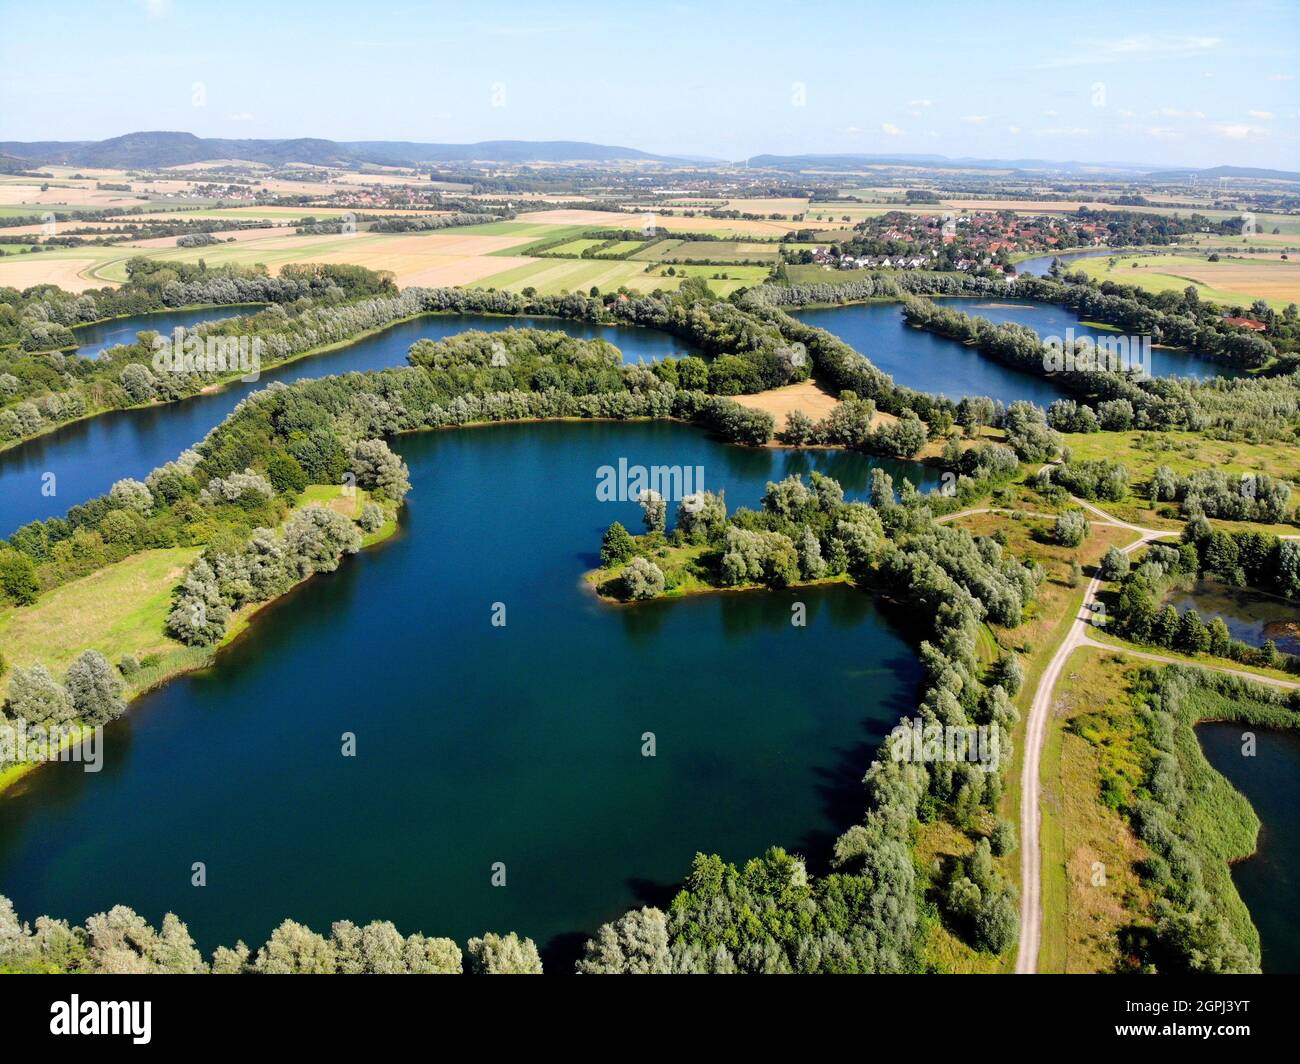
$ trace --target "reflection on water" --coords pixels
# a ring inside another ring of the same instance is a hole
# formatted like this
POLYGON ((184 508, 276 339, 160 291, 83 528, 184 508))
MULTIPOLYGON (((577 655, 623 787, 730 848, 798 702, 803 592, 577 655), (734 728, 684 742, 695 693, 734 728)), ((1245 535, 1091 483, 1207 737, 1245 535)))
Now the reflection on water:
POLYGON ((1173 589, 1166 596, 1164 602, 1174 606, 1181 612, 1194 608, 1207 623, 1218 617, 1224 621, 1232 637, 1254 647, 1261 647, 1271 638, 1281 652, 1300 655, 1300 604, 1252 589, 1233 587, 1216 578, 1204 576, 1189 590, 1173 589))

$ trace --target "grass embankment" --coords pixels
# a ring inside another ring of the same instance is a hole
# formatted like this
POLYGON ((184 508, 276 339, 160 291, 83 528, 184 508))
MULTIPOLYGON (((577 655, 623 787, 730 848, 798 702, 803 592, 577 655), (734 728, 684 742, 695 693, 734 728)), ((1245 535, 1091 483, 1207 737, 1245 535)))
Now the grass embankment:
POLYGON ((1126 963, 1120 947, 1120 931, 1135 925, 1149 926, 1154 922, 1152 894, 1141 884, 1136 865, 1149 854, 1109 798, 1116 793, 1108 782, 1118 775, 1144 782, 1151 751, 1132 712, 1132 692, 1138 664, 1097 649, 1082 647, 1071 656, 1057 688, 1042 755, 1043 801, 1041 833, 1044 919, 1038 970, 1049 973, 1112 972, 1125 970, 1126 963))
MULTIPOLYGON (((114 665, 125 656, 133 656, 143 667, 122 682, 128 702, 178 675, 209 666, 218 652, 245 631, 258 611, 268 603, 245 606, 233 614, 224 638, 212 647, 189 647, 166 635, 164 628, 174 590, 202 548, 194 546, 143 551, 46 593, 33 605, 0 610, 0 649, 9 668, 0 679, 0 704, 4 697, 12 667, 42 663, 59 679, 76 657, 89 648, 100 651, 114 665)), ((294 509, 318 503, 352 518, 358 517, 369 496, 362 488, 345 497, 342 487, 312 485, 299 496, 294 509)), ((0 772, 0 793, 38 765, 30 762, 0 772)), ((389 538, 398 528, 393 516, 383 526, 362 538, 363 549, 389 538)))

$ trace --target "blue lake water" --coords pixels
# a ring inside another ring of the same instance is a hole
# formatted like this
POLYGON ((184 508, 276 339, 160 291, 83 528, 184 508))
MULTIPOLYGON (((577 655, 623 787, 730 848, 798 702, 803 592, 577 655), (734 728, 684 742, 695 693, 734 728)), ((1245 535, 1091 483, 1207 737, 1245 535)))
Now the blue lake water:
POLYGON ((632 327, 596 326, 561 319, 475 315, 432 315, 405 322, 350 345, 284 365, 266 369, 257 383, 236 382, 219 391, 170 404, 110 412, 77 422, 0 453, 0 537, 30 521, 65 514, 70 507, 106 492, 116 480, 126 477, 140 478, 196 443, 223 420, 244 396, 274 380, 284 381, 403 366, 410 346, 421 338, 437 339, 469 330, 495 331, 511 328, 555 329, 583 339, 604 338, 620 348, 627 362, 677 356, 691 351, 682 341, 657 330, 632 327), (46 473, 54 473, 55 495, 48 495, 46 473))
POLYGON ((128 317, 77 327, 72 330, 78 344, 77 355, 93 359, 112 346, 133 343, 140 332, 147 330, 167 334, 177 327, 189 328, 203 322, 221 320, 255 312, 257 308, 242 306, 166 311, 128 317))
POLYGON ((402 931, 467 937, 511 929, 536 939, 553 971, 568 968, 584 936, 633 905, 666 903, 698 850, 740 861, 778 843, 823 863, 834 837, 863 814, 862 776, 876 745, 912 706, 921 674, 914 650, 863 592, 847 587, 709 595, 626 608, 602 604, 578 582, 595 563, 602 530, 614 519, 636 527, 639 507, 595 498, 598 467, 618 464, 703 466, 706 487, 725 490, 729 506, 757 505, 767 481, 819 467, 862 495, 875 462, 859 454, 727 447, 689 425, 637 422, 504 425, 399 436, 414 486, 399 537, 309 582, 263 612, 209 671, 180 678, 137 702, 106 734, 105 768, 93 775, 72 764, 45 765, 0 799, 0 888, 29 919, 43 912, 77 921, 122 902, 156 922, 169 910, 181 915, 204 951, 240 938, 255 946, 288 915, 327 933, 332 920, 392 919, 402 931), (356 733, 357 757, 340 756, 342 733, 356 733), (790 624, 795 600, 807 604, 807 628, 790 624), (190 886, 194 861, 206 864, 207 886, 190 886), (489 883, 496 861, 507 866, 506 887, 489 883), (505 628, 489 624, 497 601, 507 608, 505 628), (645 732, 655 733, 656 757, 641 756, 645 732))

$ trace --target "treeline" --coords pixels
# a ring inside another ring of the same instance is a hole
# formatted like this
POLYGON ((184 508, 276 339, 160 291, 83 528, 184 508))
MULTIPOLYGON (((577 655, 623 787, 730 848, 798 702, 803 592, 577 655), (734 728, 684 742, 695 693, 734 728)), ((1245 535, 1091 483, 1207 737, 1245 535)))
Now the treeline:
MULTIPOLYGON (((869 812, 835 843, 831 874, 814 879, 800 860, 776 848, 740 867, 701 854, 667 913, 645 908, 601 928, 588 944, 580 972, 893 972, 921 970, 927 908, 935 908, 951 929, 974 948, 996 954, 1014 946, 1018 925, 1015 890, 992 862, 1014 848, 1015 827, 996 818, 1017 714, 1011 700, 1024 679, 1018 660, 1009 654, 985 669, 975 655, 980 624, 1018 625, 1042 575, 1039 569, 1006 556, 994 540, 934 522, 926 498, 906 487, 897 501, 891 479, 874 470, 870 505, 846 503, 836 481, 815 475, 806 486, 798 476, 768 486, 760 511, 739 510, 729 518, 719 499, 708 495, 680 508, 675 536, 711 544, 720 555, 719 583, 760 581, 774 586, 846 565, 857 579, 902 604, 920 636, 924 680, 917 716, 926 727, 994 729, 1003 755, 993 771, 964 760, 914 760, 896 734, 887 739, 866 775, 869 812), (933 874, 918 869, 910 852, 916 823, 949 820, 976 841, 970 857, 948 860, 933 874)), ((607 533, 604 552, 627 543, 607 533)))
POLYGON ((1057 418, 1077 431, 1136 428, 1160 431, 1179 429, 1202 432, 1215 438, 1259 442, 1294 438, 1300 423, 1300 380, 1295 373, 1285 377, 1189 379, 1181 378, 1140 378, 1107 366, 1108 353, 1077 342, 1073 350, 1046 345, 1031 328, 1012 323, 998 324, 920 299, 905 299, 904 310, 908 322, 977 348, 981 352, 1025 372, 1050 377, 1081 398, 1076 407, 1059 407, 1057 418), (1083 403, 1092 408, 1092 415, 1082 414, 1083 403), (1072 357, 1076 368, 1067 368, 1072 357))
POLYGON ((261 266, 226 265, 219 267, 138 257, 126 263, 128 279, 123 286, 71 293, 52 285, 39 285, 20 291, 11 287, 0 288, 0 357, 6 345, 16 344, 26 352, 75 348, 76 338, 70 327, 106 319, 190 306, 265 303, 291 304, 306 297, 335 299, 397 294, 390 275, 346 265, 285 265, 274 278, 261 266))
POLYGON ((1281 654, 1271 640, 1259 648, 1234 639, 1220 617, 1206 624, 1194 608, 1181 613, 1171 604, 1160 607, 1160 600, 1169 588, 1207 575, 1216 577, 1235 587, 1248 587, 1300 601, 1300 543, 1261 533, 1214 531, 1204 517, 1195 517, 1185 525, 1180 545, 1153 544, 1135 567, 1117 550, 1106 553, 1100 575, 1119 584, 1110 625, 1116 633, 1138 643, 1193 653, 1209 653, 1251 665, 1300 671, 1300 658, 1281 654))
POLYGON ((384 217, 370 224, 368 231, 374 233, 394 233, 434 231, 443 229, 511 220, 516 216, 513 211, 494 213, 478 213, 461 210, 450 214, 418 217, 399 216, 395 217, 384 217))
POLYGON ((10 900, 0 894, 0 973, 133 975, 138 974, 378 974, 542 974, 542 963, 533 939, 490 933, 469 940, 464 953, 454 940, 415 933, 404 937, 391 922, 376 921, 360 927, 349 921, 334 922, 327 937, 287 918, 255 952, 240 941, 232 947, 218 947, 208 961, 196 947, 185 923, 169 912, 158 929, 125 905, 89 917, 82 927, 42 915, 32 926, 20 920, 10 900))
POLYGON ((1149 489, 1152 502, 1179 501, 1187 514, 1231 520, 1277 523, 1294 518, 1290 505, 1291 487, 1286 481, 1274 478, 1264 473, 1250 473, 1235 477, 1219 469, 1200 469, 1186 475, 1179 475, 1166 465, 1160 464, 1154 471, 1149 489))

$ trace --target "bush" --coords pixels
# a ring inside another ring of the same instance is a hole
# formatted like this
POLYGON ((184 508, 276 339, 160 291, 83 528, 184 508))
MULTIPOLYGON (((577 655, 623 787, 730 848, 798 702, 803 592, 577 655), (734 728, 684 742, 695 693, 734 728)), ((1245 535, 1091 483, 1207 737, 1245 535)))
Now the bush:
POLYGON ((126 706, 122 693, 122 684, 102 652, 87 650, 78 657, 69 668, 66 678, 66 686, 78 716, 86 723, 96 727, 122 715, 126 706))
POLYGON ((1089 532, 1089 525, 1085 512, 1077 509, 1063 512, 1056 518, 1052 535, 1053 541, 1059 545, 1067 547, 1079 547, 1089 532))
POLYGON ((650 599, 662 594, 665 589, 665 578, 661 569, 654 563, 643 557, 637 556, 622 571, 621 577, 626 597, 633 600, 641 600, 650 599))

